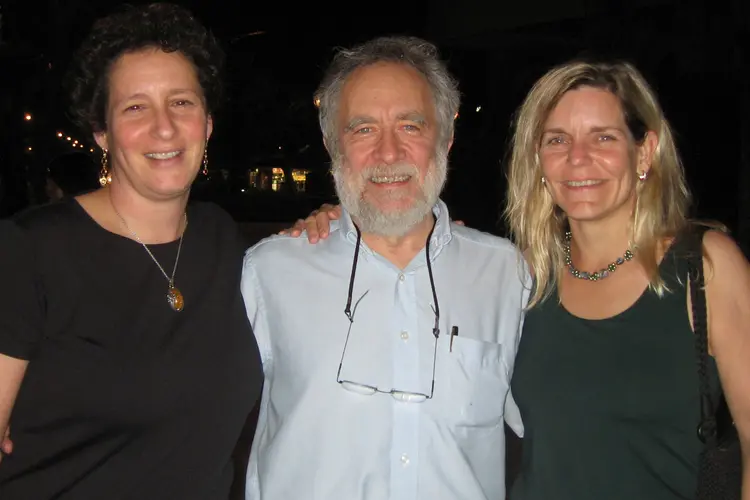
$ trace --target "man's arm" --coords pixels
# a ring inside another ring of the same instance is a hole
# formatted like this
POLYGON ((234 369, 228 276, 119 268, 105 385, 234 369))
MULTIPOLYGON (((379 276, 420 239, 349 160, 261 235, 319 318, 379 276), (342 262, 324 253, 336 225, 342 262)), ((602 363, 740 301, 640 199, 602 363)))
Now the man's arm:
POLYGON ((249 320, 258 345, 263 365, 264 375, 268 376, 272 357, 272 353, 266 309, 261 288, 253 258, 253 251, 258 247, 256 246, 248 249, 244 258, 241 282, 241 290, 247 314, 249 320))

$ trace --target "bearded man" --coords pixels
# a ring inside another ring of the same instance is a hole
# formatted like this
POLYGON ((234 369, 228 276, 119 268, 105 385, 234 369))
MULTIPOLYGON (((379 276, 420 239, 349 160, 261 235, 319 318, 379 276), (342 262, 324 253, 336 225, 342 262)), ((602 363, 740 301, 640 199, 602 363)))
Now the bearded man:
POLYGON ((523 429, 508 388, 531 280, 517 249, 507 240, 451 223, 446 205, 438 198, 446 180, 448 159, 459 102, 457 86, 431 43, 415 38, 385 36, 336 54, 317 93, 320 123, 343 213, 339 221, 333 221, 329 237, 313 245, 305 237, 272 236, 247 251, 244 265, 242 287, 249 317, 261 351, 266 378, 261 409, 247 473, 247 500, 332 499, 361 500, 504 500, 504 419, 520 434, 523 429))

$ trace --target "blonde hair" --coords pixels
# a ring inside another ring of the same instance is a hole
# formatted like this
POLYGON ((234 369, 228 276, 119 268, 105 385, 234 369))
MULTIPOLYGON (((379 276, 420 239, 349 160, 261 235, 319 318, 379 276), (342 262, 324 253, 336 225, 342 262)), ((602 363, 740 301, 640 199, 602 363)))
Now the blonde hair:
POLYGON ((690 200, 683 169, 674 141, 671 129, 653 91, 639 71, 631 64, 622 62, 600 63, 574 61, 553 68, 535 83, 517 113, 508 174, 508 192, 505 213, 513 239, 523 251, 535 277, 535 288, 528 305, 532 307, 550 295, 564 267, 563 239, 567 224, 566 217, 543 186, 539 150, 543 127, 550 113, 566 92, 584 86, 607 90, 619 98, 627 127, 636 143, 640 143, 648 131, 653 131, 658 138, 647 180, 639 183, 632 223, 631 245, 638 247, 638 258, 649 276, 650 287, 661 297, 666 289, 658 270, 657 253, 665 239, 676 236, 687 224, 687 212, 690 200))

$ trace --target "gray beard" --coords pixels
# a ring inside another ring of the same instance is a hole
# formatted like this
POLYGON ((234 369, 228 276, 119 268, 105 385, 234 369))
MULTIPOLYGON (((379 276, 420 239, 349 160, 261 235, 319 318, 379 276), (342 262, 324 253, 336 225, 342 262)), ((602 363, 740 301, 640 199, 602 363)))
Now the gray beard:
POLYGON ((387 237, 401 237, 408 233, 428 216, 437 202, 447 177, 447 155, 436 155, 436 159, 427 172, 422 186, 420 195, 415 198, 412 206, 403 210, 395 210, 384 212, 377 206, 367 201, 364 196, 364 186, 374 170, 384 174, 388 172, 407 173, 417 179, 418 171, 414 165, 404 164, 371 167, 358 174, 347 174, 340 159, 335 162, 332 169, 337 194, 343 207, 345 208, 362 232, 387 237))

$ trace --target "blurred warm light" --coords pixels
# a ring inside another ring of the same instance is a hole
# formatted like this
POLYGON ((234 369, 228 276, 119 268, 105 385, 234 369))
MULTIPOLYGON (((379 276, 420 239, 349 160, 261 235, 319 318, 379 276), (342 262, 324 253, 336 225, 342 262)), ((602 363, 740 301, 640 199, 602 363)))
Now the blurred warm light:
POLYGON ((70 136, 66 137, 66 140, 71 141, 72 140, 70 136))
POLYGON ((32 119, 32 118, 31 114, 27 113, 24 116, 25 120, 27 121, 31 121, 32 119))
POLYGON ((32 147, 28 147, 28 151, 32 151, 32 147))
POLYGON ((58 132, 57 135, 57 137, 62 138, 63 136, 62 132, 58 132))
POLYGON ((315 98, 314 100, 314 104, 316 107, 320 107, 321 101, 319 98, 315 98))
POLYGON ((477 106, 476 108, 476 112, 480 112, 482 108, 481 106, 477 106))
POLYGON ((90 152, 93 153, 94 151, 93 147, 92 149, 91 147, 90 152))
POLYGON ((311 172, 307 170, 302 170, 294 169, 292 172, 292 176, 294 181, 297 182, 305 182, 308 174, 311 172))

